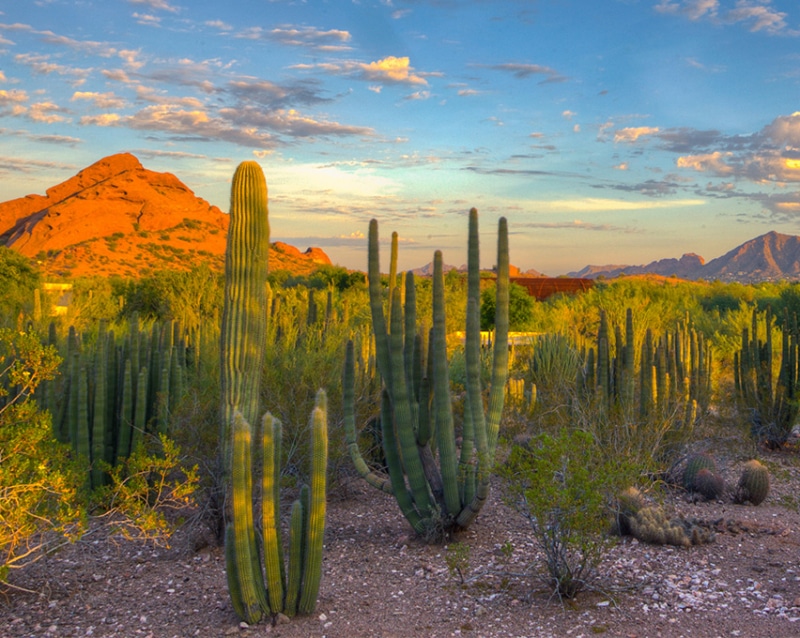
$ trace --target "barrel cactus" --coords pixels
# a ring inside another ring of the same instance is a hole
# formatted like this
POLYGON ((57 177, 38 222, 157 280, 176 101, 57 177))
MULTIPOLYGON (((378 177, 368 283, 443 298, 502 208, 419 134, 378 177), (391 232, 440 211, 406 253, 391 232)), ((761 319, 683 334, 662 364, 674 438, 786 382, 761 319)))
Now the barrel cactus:
POLYGON ((761 463, 757 460, 753 459, 746 463, 738 483, 737 488, 734 494, 734 501, 739 504, 748 502, 756 506, 762 503, 766 498, 769 492, 770 486, 769 470, 761 463))

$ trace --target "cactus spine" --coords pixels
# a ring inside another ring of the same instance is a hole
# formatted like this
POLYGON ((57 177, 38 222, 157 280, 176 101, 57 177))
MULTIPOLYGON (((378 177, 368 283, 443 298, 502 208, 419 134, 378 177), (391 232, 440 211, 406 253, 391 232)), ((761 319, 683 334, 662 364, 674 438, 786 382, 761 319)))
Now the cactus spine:
MULTIPOLYGON (((408 272, 405 281, 405 305, 391 277, 389 283, 391 311, 388 330, 383 308, 383 290, 380 276, 377 221, 371 220, 369 230, 368 283, 378 368, 383 382, 381 397, 381 422, 388 475, 369 469, 358 448, 353 402, 354 368, 354 346, 348 343, 344 376, 345 435, 350 453, 358 472, 374 487, 393 493, 402 512, 417 533, 430 538, 440 538, 470 525, 488 498, 490 473, 495 451, 508 371, 508 235, 506 219, 500 218, 498 236, 496 325, 491 383, 486 414, 480 379, 479 282, 478 210, 472 208, 469 218, 468 264, 468 298, 465 352, 467 377, 467 395, 461 449, 457 449, 450 392, 446 346, 444 284, 441 251, 434 253, 433 298, 433 327, 431 331, 428 361, 423 360, 421 338, 417 333, 414 276, 408 272), (438 453, 439 463, 434 458, 434 446, 438 453)), ((392 250, 392 262, 396 261, 396 252, 392 250)))
POLYGON ((231 218, 226 255, 224 312, 220 351, 222 396, 221 459, 227 503, 225 545, 227 579, 233 607, 239 617, 249 623, 259 622, 265 615, 309 613, 315 608, 321 575, 326 495, 327 447, 327 401, 324 391, 319 390, 311 421, 311 487, 301 490, 301 497, 292 507, 288 582, 285 572, 279 518, 280 507, 279 490, 282 425, 267 412, 260 429, 264 469, 261 479, 262 534, 257 533, 254 520, 253 463, 252 445, 255 438, 252 426, 259 410, 258 402, 267 325, 267 259, 269 240, 266 181, 257 162, 242 162, 234 174, 231 195, 231 218))

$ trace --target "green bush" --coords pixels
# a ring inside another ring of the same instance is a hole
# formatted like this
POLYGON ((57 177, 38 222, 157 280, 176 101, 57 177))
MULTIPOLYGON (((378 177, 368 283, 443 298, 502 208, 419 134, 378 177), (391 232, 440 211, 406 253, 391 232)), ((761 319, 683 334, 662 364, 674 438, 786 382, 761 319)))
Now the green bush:
POLYGON ((31 396, 40 382, 54 378, 59 360, 54 348, 41 346, 37 335, 0 329, 0 495, 0 582, 4 582, 12 569, 19 569, 39 559, 49 550, 80 535, 85 521, 85 510, 81 493, 85 480, 85 466, 71 455, 68 447, 56 441, 52 433, 50 414, 40 410, 31 396))
POLYGON ((554 436, 542 434, 532 439, 527 446, 514 446, 505 464, 499 467, 499 475, 506 481, 513 506, 531 523, 534 540, 543 557, 544 582, 560 597, 573 598, 584 589, 591 589, 599 578, 598 566, 615 540, 610 534, 614 499, 631 481, 634 472, 625 460, 603 452, 589 433, 563 428, 554 436))

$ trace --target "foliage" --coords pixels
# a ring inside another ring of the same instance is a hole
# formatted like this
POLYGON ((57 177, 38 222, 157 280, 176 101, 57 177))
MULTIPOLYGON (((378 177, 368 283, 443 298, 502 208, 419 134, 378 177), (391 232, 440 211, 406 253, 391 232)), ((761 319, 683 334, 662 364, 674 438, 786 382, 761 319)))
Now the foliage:
POLYGON ((166 543, 181 520, 168 517, 167 512, 179 512, 191 506, 199 482, 197 465, 190 467, 185 465, 179 446, 163 433, 157 437, 149 437, 147 441, 142 440, 129 457, 114 466, 105 464, 103 469, 110 477, 110 483, 95 491, 94 497, 114 529, 127 537, 166 543))
POLYGON ((33 292, 41 283, 41 274, 34 264, 29 259, 18 252, 4 246, 0 246, 0 292, 0 318, 9 318, 13 321, 22 312, 31 310, 33 303, 33 292))
POLYGON ((505 464, 500 466, 498 472, 507 482, 512 503, 531 523, 536 544, 543 554, 544 581, 559 597, 573 598, 584 589, 593 587, 598 579, 597 568, 614 540, 608 533, 611 524, 610 507, 614 496, 631 480, 631 471, 624 459, 602 452, 595 439, 588 433, 580 430, 563 428, 554 436, 539 434, 526 446, 514 446, 505 464))
MULTIPOLYGON (((509 331, 527 331, 533 317, 534 298, 530 296, 525 288, 515 283, 509 283, 509 331)), ((496 290, 494 286, 483 289, 481 295, 480 314, 481 330, 492 330, 494 326, 496 290)))
POLYGON ((53 348, 41 346, 36 334, 15 332, 0 328, 0 444, 0 581, 5 581, 11 569, 21 568, 39 559, 47 551, 66 541, 75 539, 83 529, 85 512, 82 506, 81 488, 85 480, 80 468, 80 461, 71 457, 68 448, 53 439, 49 413, 40 410, 30 396, 41 381, 53 378, 59 360, 53 348))

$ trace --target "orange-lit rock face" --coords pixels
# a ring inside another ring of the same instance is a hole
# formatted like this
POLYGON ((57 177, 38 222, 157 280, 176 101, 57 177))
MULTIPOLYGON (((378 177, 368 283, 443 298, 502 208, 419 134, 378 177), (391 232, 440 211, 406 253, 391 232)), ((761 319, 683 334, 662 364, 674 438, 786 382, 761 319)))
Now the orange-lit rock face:
MULTIPOLYGON (((228 219, 227 214, 196 195, 173 174, 155 172, 145 169, 136 157, 127 152, 104 158, 62 183, 47 189, 46 196, 31 195, 0 204, 0 243, 31 257, 37 257, 42 268, 48 273, 78 275, 91 274, 139 276, 150 269, 187 269, 204 261, 217 270, 223 266, 228 219)), ((271 267, 306 273, 320 264, 330 264, 328 256, 316 247, 304 254, 290 246, 291 250, 270 255, 271 267)))

